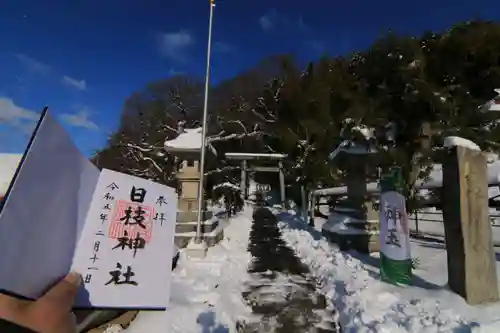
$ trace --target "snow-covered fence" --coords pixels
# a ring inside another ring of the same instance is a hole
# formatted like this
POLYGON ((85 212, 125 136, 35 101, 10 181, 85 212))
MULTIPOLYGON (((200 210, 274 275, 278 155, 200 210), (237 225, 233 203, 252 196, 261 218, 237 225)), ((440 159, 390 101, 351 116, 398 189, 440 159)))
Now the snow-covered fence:
MULTIPOLYGON (((443 217, 442 212, 443 211, 431 208, 427 208, 416 211, 410 215, 409 213, 410 227, 411 231, 417 234, 426 234, 444 237, 444 232, 443 217)), ((490 208, 489 217, 492 227, 498 231, 494 230, 494 234, 498 233, 500 243, 500 211, 490 208)))

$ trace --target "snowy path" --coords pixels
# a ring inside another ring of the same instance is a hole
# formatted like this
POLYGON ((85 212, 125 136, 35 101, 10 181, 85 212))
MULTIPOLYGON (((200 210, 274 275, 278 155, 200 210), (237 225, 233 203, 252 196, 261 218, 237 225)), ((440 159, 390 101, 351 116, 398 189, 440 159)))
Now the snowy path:
POLYGON ((235 332, 236 321, 242 317, 251 317, 251 311, 242 298, 243 285, 249 278, 247 270, 251 257, 247 250, 249 232, 252 222, 252 211, 251 207, 246 207, 243 212, 231 219, 224 232, 224 241, 209 250, 206 258, 199 260, 185 258, 182 252, 179 265, 174 272, 171 290, 171 308, 165 312, 140 312, 137 318, 125 332, 130 333, 183 333, 214 332, 218 333, 235 332))
POLYGON ((324 295, 316 290, 316 285, 308 267, 302 263, 292 250, 286 245, 278 228, 278 221, 272 212, 265 208, 256 208, 254 215, 254 222, 250 235, 251 242, 249 248, 253 258, 250 270, 254 279, 248 284, 248 290, 245 295, 255 313, 262 317, 259 321, 246 322, 244 332, 302 333, 311 332, 316 332, 332 333, 339 332, 333 315, 334 309, 326 303, 324 295))
POLYGON ((379 260, 377 256, 362 255, 355 252, 342 252, 334 245, 325 240, 318 231, 308 227, 305 223, 292 213, 283 213, 275 212, 281 221, 280 226, 284 240, 309 267, 314 275, 319 278, 326 296, 333 302, 339 313, 339 320, 343 332, 369 333, 384 332, 396 333, 403 332, 500 332, 500 305, 496 304, 480 307, 469 307, 462 298, 450 292, 446 287, 447 280, 446 271, 446 253, 443 245, 426 243, 422 244, 412 241, 412 250, 415 256, 422 259, 420 266, 414 272, 414 286, 402 289, 379 281, 379 260))

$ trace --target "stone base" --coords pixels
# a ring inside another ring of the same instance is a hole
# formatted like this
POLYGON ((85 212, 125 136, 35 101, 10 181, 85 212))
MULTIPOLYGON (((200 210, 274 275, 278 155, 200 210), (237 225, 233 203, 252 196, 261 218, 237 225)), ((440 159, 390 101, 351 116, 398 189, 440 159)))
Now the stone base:
MULTIPOLYGON (((175 233, 183 233, 196 232, 197 225, 197 221, 195 219, 194 221, 184 222, 177 222, 176 225, 175 229, 175 233)), ((204 233, 209 233, 216 229, 217 228, 219 224, 219 220, 215 218, 207 221, 202 221, 201 226, 201 232, 204 233)))
POLYGON ((322 234, 331 242, 338 244, 340 251, 355 250, 361 253, 367 253, 379 252, 380 250, 379 236, 378 232, 366 233, 353 233, 349 234, 347 233, 343 234, 322 230, 322 234))
MULTIPOLYGON (((222 240, 224 235, 223 233, 224 225, 218 224, 216 228, 210 232, 206 232, 201 235, 202 240, 206 243, 209 248, 217 244, 222 240)), ((188 244, 191 239, 195 238, 196 234, 196 230, 191 232, 176 233, 174 239, 175 244, 180 248, 185 248, 188 244)))
MULTIPOLYGON (((196 211, 178 211, 176 217, 176 222, 179 223, 186 222, 197 221, 198 216, 198 212, 196 211)), ((209 210, 206 210, 202 211, 202 221, 206 221, 212 218, 213 216, 213 212, 209 210)))
POLYGON ((195 238, 192 238, 188 243, 186 247, 183 252, 185 253, 188 258, 193 259, 202 259, 206 257, 206 252, 207 254, 208 247, 204 240, 202 239, 200 243, 196 243, 195 238))

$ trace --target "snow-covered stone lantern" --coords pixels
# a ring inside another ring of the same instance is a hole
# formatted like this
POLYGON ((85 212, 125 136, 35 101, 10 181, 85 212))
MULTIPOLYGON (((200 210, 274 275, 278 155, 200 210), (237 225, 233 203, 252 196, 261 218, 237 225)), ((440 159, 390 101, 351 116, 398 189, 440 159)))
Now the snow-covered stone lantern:
MULTIPOLYGON (((167 152, 175 156, 179 162, 176 177, 179 183, 178 209, 177 214, 175 241, 177 246, 181 247, 185 247, 191 238, 195 237, 196 233, 196 222, 199 208, 198 205, 198 186, 200 186, 200 165, 199 161, 201 152, 202 140, 202 128, 184 129, 180 125, 179 130, 180 134, 174 139, 165 141, 164 147, 167 152)), ((202 237, 209 247, 215 244, 223 237, 222 227, 218 225, 218 220, 214 218, 212 212, 202 207, 202 237)))
POLYGON ((379 246, 378 237, 378 210, 374 209, 375 193, 367 190, 367 179, 370 166, 374 167, 374 158, 377 152, 374 146, 374 130, 361 125, 349 126, 349 134, 341 133, 345 139, 329 156, 330 163, 343 170, 345 175, 346 192, 347 198, 342 207, 337 207, 334 212, 343 219, 339 223, 344 227, 332 230, 323 228, 323 232, 329 233, 327 236, 335 241, 364 252, 377 251, 379 246))
POLYGON ((329 156, 330 162, 340 169, 344 170, 346 187, 349 207, 360 212, 361 217, 370 220, 378 220, 378 213, 372 207, 370 197, 373 195, 367 191, 367 183, 368 169, 373 157, 377 152, 367 147, 345 139, 329 156))

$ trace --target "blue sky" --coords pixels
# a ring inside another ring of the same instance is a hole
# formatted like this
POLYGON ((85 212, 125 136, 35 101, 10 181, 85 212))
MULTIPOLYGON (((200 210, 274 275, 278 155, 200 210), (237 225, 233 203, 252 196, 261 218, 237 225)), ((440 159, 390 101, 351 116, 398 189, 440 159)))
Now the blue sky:
MULTIPOLYGON (((87 155, 103 145, 109 133, 116 128, 124 101, 132 92, 142 88, 146 83, 178 73, 204 75, 205 55, 209 6, 207 0, 3 0, 0 12, 0 152, 20 152, 24 149, 38 112, 47 104, 70 133, 81 150, 87 155)), ((404 33, 418 34, 427 29, 440 30, 456 22, 475 18, 500 19, 500 9, 495 0, 460 1, 444 0, 422 0, 417 3, 395 0, 360 0, 342 1, 320 0, 296 1, 274 0, 218 0, 214 17, 212 79, 214 83, 232 76, 249 67, 265 56, 278 53, 292 53, 302 60, 315 59, 324 52, 335 55, 368 47, 378 36, 390 29, 404 33)))

